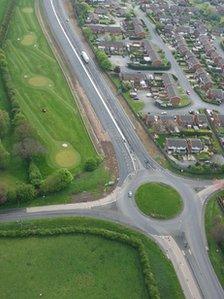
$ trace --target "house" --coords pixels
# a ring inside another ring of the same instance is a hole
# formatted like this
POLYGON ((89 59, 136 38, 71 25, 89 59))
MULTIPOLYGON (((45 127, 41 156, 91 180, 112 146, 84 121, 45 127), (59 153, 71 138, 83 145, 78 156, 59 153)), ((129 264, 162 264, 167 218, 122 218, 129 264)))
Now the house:
POLYGON ((222 101, 224 101, 224 90, 220 89, 213 89, 215 88, 211 89, 208 92, 208 97, 213 100, 222 101))
POLYGON ((162 61, 159 54, 157 52, 152 45, 148 40, 144 40, 143 43, 144 52, 148 55, 150 59, 153 66, 160 66, 162 65, 162 61))
POLYGON ((209 90, 212 86, 213 84, 208 73, 201 67, 196 70, 194 75, 196 80, 197 80, 200 86, 205 90, 209 90))
POLYGON ((138 72, 140 73, 132 72, 120 72, 119 76, 121 80, 132 83, 133 84, 137 86, 141 86, 141 85, 145 80, 146 78, 144 73, 138 72))
POLYGON ((224 127, 224 115, 216 114, 214 114, 213 117, 213 122, 216 127, 224 127))
POLYGON ((165 147, 166 151, 170 154, 186 154, 188 150, 188 144, 186 140, 187 139, 175 138, 166 138, 166 142, 165 147))
POLYGON ((199 127, 200 129, 204 129, 208 128, 208 123, 207 118, 205 114, 199 114, 195 115, 195 125, 199 127))
POLYGON ((188 149, 189 153, 193 154, 200 153, 204 148, 204 146, 201 140, 197 138, 190 138, 187 140, 188 144, 188 149))
POLYGON ((172 75, 168 73, 164 73, 162 76, 162 78, 166 93, 169 100, 173 107, 179 105, 181 99, 178 93, 176 88, 176 84, 174 80, 172 75))
POLYGON ((122 41, 103 41, 98 43, 98 49, 104 50, 107 54, 116 54, 121 55, 125 52, 126 48, 126 44, 122 41))
POLYGON ((197 69, 201 68, 201 64, 199 60, 197 58, 192 52, 190 56, 189 55, 187 61, 188 67, 190 71, 195 72, 197 69))
POLYGON ((141 19, 140 21, 138 18, 133 18, 133 23, 134 33, 135 37, 141 39, 145 38, 145 31, 142 25, 141 19))
POLYGON ((111 26, 105 25, 91 24, 87 24, 87 26, 91 29, 93 33, 98 34, 110 33, 111 34, 118 35, 122 34, 122 30, 120 26, 111 26))
POLYGON ((190 115, 187 114, 183 115, 177 115, 176 117, 176 121, 179 126, 183 128, 192 128, 195 124, 194 115, 190 115))

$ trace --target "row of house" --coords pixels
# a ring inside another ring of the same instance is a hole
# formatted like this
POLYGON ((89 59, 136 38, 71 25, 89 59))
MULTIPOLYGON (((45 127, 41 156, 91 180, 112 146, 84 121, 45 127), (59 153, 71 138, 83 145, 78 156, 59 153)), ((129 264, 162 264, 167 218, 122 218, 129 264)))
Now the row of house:
POLYGON ((180 102, 181 99, 178 93, 176 84, 174 80, 172 75, 168 73, 164 73, 162 76, 162 78, 166 93, 169 100, 172 104, 173 106, 177 106, 180 102))
POLYGON ((157 123, 159 122, 164 128, 171 128, 171 131, 175 131, 175 129, 179 129, 177 130, 180 131, 184 129, 206 129, 209 127, 207 118, 205 114, 199 114, 191 115, 193 114, 176 115, 172 116, 168 115, 148 115, 148 113, 145 117, 145 122, 147 126, 152 127, 157 123))
POLYGON ((224 59, 219 53, 213 43, 210 37, 206 35, 202 35, 199 37, 199 41, 203 48, 207 56, 210 57, 213 62, 217 65, 217 67, 221 68, 221 69, 224 74, 224 59))

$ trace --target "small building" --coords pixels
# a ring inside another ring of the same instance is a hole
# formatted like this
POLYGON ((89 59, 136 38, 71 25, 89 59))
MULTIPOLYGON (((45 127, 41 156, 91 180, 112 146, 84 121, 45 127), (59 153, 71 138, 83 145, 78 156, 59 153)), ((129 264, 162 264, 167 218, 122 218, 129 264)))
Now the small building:
POLYGON ((187 139, 175 138, 166 138, 166 143, 165 147, 167 152, 173 154, 186 154, 188 149, 188 144, 186 140, 187 139))

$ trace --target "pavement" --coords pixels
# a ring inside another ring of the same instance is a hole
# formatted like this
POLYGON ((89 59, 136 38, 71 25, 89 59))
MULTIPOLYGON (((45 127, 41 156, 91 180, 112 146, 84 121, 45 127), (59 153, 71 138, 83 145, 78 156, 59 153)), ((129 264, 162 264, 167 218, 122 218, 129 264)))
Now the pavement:
POLYGON ((5 211, 0 214, 0 221, 7 221, 31 219, 49 217, 72 216, 87 216, 108 219, 130 226, 141 231, 154 240, 168 256, 174 266, 186 298, 197 298, 220 299, 224 298, 224 292, 215 274, 207 254, 203 218, 204 206, 209 195, 221 187, 215 182, 189 179, 180 177, 161 167, 148 153, 136 133, 133 125, 117 99, 106 83, 106 79, 92 59, 85 65, 80 56, 81 51, 85 48, 80 36, 76 34, 75 29, 71 22, 66 22, 69 17, 64 6, 66 1, 54 0, 41 0, 45 20, 48 24, 53 36, 69 64, 69 71, 71 76, 75 76, 84 90, 104 129, 108 132, 114 147, 119 166, 120 178, 119 185, 112 195, 95 203, 72 205, 58 205, 5 211), (184 204, 183 210, 176 218, 165 221, 156 220, 145 216, 136 208, 134 198, 128 198, 128 191, 135 191, 142 183, 151 181, 162 182, 172 186, 181 194, 184 204), (195 188, 202 190, 208 188, 205 192, 196 193, 195 188))

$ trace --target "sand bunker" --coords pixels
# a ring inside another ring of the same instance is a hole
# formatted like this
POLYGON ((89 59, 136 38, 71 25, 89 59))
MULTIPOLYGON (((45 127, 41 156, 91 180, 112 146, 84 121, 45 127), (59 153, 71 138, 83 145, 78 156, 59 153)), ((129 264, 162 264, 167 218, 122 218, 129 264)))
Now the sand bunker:
POLYGON ((31 77, 28 81, 29 84, 35 87, 48 87, 50 83, 51 84, 52 84, 51 79, 50 81, 47 77, 41 76, 33 76, 35 77, 31 77))
POLYGON ((25 13, 33 13, 33 8, 31 7, 25 7, 21 10, 25 13))
POLYGON ((34 45, 37 39, 35 34, 34 33, 30 33, 26 35, 22 38, 21 43, 21 44, 25 46, 29 46, 34 45))

